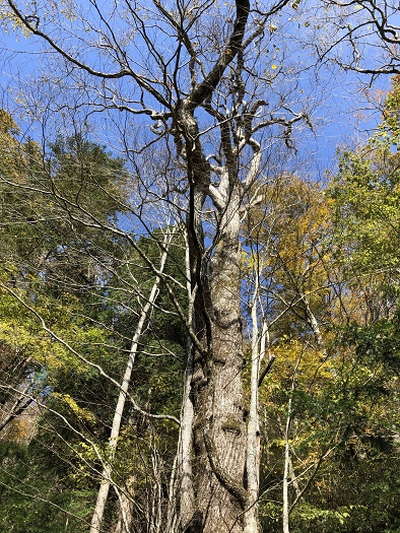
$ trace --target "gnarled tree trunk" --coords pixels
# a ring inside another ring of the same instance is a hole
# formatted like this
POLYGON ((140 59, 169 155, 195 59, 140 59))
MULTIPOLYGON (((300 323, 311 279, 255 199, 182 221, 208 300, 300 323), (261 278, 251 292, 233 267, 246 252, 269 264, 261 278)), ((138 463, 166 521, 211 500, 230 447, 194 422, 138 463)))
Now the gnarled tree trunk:
MULTIPOLYGON (((245 488, 246 439, 246 420, 243 402, 242 371, 244 365, 242 328, 240 306, 240 260, 239 215, 240 199, 237 184, 230 187, 227 181, 226 201, 219 219, 212 260, 205 266, 204 248, 199 227, 189 244, 192 248, 194 280, 201 288, 195 302, 194 330, 202 346, 194 346, 194 370, 191 389, 194 411, 192 471, 195 500, 192 517, 183 530, 189 533, 231 532, 236 533, 243 532, 243 517, 247 502, 247 492, 245 488), (200 262, 200 271, 196 259, 200 262)), ((194 218, 200 214, 193 212, 194 218)))

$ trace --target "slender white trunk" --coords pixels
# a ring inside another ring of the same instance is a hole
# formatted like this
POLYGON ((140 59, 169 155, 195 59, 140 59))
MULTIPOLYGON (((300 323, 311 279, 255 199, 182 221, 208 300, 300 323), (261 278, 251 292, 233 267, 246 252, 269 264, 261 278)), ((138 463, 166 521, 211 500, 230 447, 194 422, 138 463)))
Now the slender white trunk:
POLYGON ((152 452, 152 470, 154 481, 152 489, 152 506, 150 518, 148 526, 149 530, 149 533, 158 533, 161 531, 163 514, 162 511, 162 504, 163 500, 161 475, 162 467, 161 460, 155 447, 152 452))
POLYGON ((260 343, 257 310, 257 303, 259 295, 259 277, 257 272, 253 296, 251 313, 252 325, 251 379, 250 380, 251 393, 248 420, 247 433, 247 446, 246 463, 248 490, 248 509, 246 513, 244 521, 245 524, 244 533, 256 533, 259 531, 258 520, 258 503, 260 455, 260 435, 258 411, 258 383, 260 371, 260 365, 263 354, 260 348, 260 343))
POLYGON ((294 470, 293 463, 291 456, 291 449, 289 446, 289 473, 291 481, 291 485, 292 484, 296 494, 296 499, 300 497, 301 490, 298 482, 296 474, 294 470))
POLYGON ((303 293, 302 296, 305 306, 307 317, 315 338, 317 345, 319 349, 324 351, 324 343, 317 319, 311 309, 308 298, 303 293))
POLYGON ((286 442, 285 447, 285 459, 284 466, 283 489, 283 533, 290 533, 289 524, 289 506, 288 475, 289 453, 289 446, 286 442))
POLYGON ((289 524, 289 480, 290 458, 290 449, 289 436, 291 420, 291 411, 292 397, 290 397, 288 404, 288 411, 285 430, 285 442, 284 463, 283 486, 283 508, 282 512, 283 522, 283 533, 290 533, 289 524))
POLYGON ((172 469, 169 482, 168 501, 167 508, 167 520, 166 524, 165 533, 174 533, 177 527, 178 515, 177 500, 179 475, 178 468, 178 457, 180 442, 180 436, 178 439, 178 451, 176 455, 173 462, 172 469))
POLYGON ((113 530, 113 533, 129 533, 130 524, 132 523, 133 519, 133 487, 135 480, 135 476, 130 476, 125 485, 125 490, 122 494, 120 491, 117 492, 119 505, 119 511, 117 524, 113 530))
POLYGON ((191 453, 192 453, 192 431, 194 412, 193 405, 190 396, 190 388, 193 371, 193 365, 191 353, 191 348, 189 348, 189 358, 186 372, 183 405, 181 421, 181 431, 178 456, 179 465, 180 489, 180 511, 182 524, 192 517, 194 502, 194 496, 192 478, 191 453))
MULTIPOLYGON (((182 528, 189 522, 193 514, 194 502, 194 496, 192 474, 191 456, 192 452, 192 438, 194 411, 192 402, 190 397, 191 383, 193 375, 193 363, 192 344, 189 334, 187 340, 187 364, 185 374, 183 393, 181 416, 181 421, 176 458, 175 459, 173 471, 171 476, 167 528, 167 533, 175 533, 177 526, 177 522, 181 524, 182 528)), ((188 325, 192 327, 193 311, 193 297, 191 288, 190 265, 189 249, 186 235, 186 252, 185 257, 188 303, 188 325)))
POLYGON ((155 280, 146 303, 142 310, 136 330, 132 340, 128 361, 123 378, 113 419, 108 449, 109 454, 102 472, 102 479, 98 493, 95 507, 91 522, 90 533, 99 533, 102 524, 106 502, 111 484, 112 468, 111 463, 115 455, 123 413, 126 401, 128 389, 130 384, 133 367, 137 353, 139 340, 143 330, 145 323, 158 295, 158 289, 167 258, 169 246, 173 236, 173 231, 165 236, 163 244, 164 250, 161 257, 159 270, 160 274, 155 280))
POLYGON ((283 529, 283 533, 290 533, 289 524, 290 505, 289 496, 289 482, 291 465, 290 450, 290 432, 292 420, 292 401, 297 371, 300 361, 300 356, 296 364, 294 371, 288 404, 287 414, 284 437, 285 442, 284 457, 283 489, 283 507, 282 511, 283 529))

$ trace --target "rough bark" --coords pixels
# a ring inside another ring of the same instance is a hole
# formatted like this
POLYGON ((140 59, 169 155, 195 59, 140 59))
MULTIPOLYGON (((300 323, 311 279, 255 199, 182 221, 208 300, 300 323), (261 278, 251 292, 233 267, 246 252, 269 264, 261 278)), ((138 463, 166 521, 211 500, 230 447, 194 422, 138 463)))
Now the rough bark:
POLYGON ((247 501, 247 492, 244 486, 246 451, 246 425, 241 376, 244 363, 240 300, 239 194, 233 186, 219 223, 219 234, 214 250, 210 272, 204 274, 204 262, 201 281, 203 285, 201 320, 195 322, 196 334, 201 337, 204 348, 200 354, 196 349, 194 359, 194 373, 192 381, 192 394, 194 410, 193 445, 195 460, 192 464, 195 501, 195 511, 184 531, 209 533, 217 531, 237 533, 243 531, 243 515, 247 501), (209 292, 209 300, 203 298, 209 292))

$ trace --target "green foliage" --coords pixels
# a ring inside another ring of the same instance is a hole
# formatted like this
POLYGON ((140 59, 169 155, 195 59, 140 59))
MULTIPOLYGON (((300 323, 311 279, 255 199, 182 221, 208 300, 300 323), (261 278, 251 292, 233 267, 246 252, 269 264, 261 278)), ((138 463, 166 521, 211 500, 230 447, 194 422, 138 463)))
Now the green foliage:
MULTIPOLYGON (((267 288, 259 298, 272 325, 268 350, 277 360, 260 389, 260 399, 262 447, 260 518, 264 530, 273 533, 282 528, 282 477, 285 449, 288 445, 298 488, 292 478, 288 500, 297 502, 290 516, 292 533, 359 533, 400 531, 398 496, 400 398, 399 389, 400 350, 399 285, 400 251, 400 178, 398 161, 400 86, 397 79, 387 100, 380 130, 362 149, 341 153, 339 172, 325 190, 294 176, 283 176, 263 189, 264 205, 258 205, 250 215, 246 244, 259 252, 243 253, 244 294, 251 289, 256 265, 267 288), (319 337, 312 319, 319 325, 319 337)), ((2 504, 0 531, 87 532, 103 459, 110 462, 116 482, 134 492, 138 509, 147 507, 156 466, 163 490, 176 452, 177 428, 169 421, 154 420, 137 411, 128 398, 116 452, 111 454, 108 441, 118 390, 104 374, 119 382, 125 369, 136 325, 156 276, 145 258, 157 265, 161 254, 162 231, 136 238, 134 247, 120 235, 109 235, 100 224, 119 223, 129 204, 129 177, 123 162, 101 147, 79 136, 57 140, 46 155, 33 142, 19 143, 18 130, 8 113, 0 113, 0 170, 7 181, 1 183, 3 238, 0 303, 0 376, 16 392, 28 383, 28 392, 42 404, 35 435, 21 445, 14 433, 0 434, 0 488, 2 504)), ((146 412, 179 416, 186 351, 186 330, 164 283, 160 282, 158 300, 139 342, 129 394, 146 412)), ((178 281, 175 296, 186 313, 184 243, 179 231, 173 238, 165 273, 178 281)), ((0 393, 2 407, 16 397, 4 386, 0 393)), ((114 501, 110 498, 107 518, 114 516, 114 501)))
POLYGON ((87 521, 90 515, 93 492, 87 489, 78 490, 65 478, 60 477, 55 463, 51 461, 51 455, 46 454, 37 446, 24 447, 8 445, 6 451, 4 443, 0 443, 0 453, 2 464, 0 475, 0 490, 2 505, 0 516, 0 531, 4 533, 11 530, 17 533, 25 533, 29 531, 33 533, 53 533, 57 531, 65 531, 69 533, 77 533, 87 530, 87 521))
POLYGON ((336 211, 336 233, 338 241, 347 253, 347 265, 361 273, 369 272, 379 265, 380 269, 397 268, 399 264, 398 248, 399 240, 396 230, 400 223, 400 214, 398 208, 400 204, 400 174, 389 165, 387 160, 381 158, 380 152, 367 147, 355 153, 344 152, 341 157, 340 172, 329 192, 330 197, 334 200, 336 211))
MULTIPOLYGON (((20 143, 17 138, 17 129, 8 113, 0 116, 0 146, 2 171, 1 194, 2 250, 0 316, 0 382, 9 384, 14 392, 0 390, 2 406, 18 397, 17 391, 28 382, 28 393, 38 398, 44 406, 38 415, 37 432, 25 447, 16 447, 13 432, 0 435, 5 451, 1 459, 0 485, 4 486, 0 531, 29 531, 38 532, 54 531, 82 532, 88 529, 98 481, 98 471, 102 469, 98 454, 108 457, 107 442, 119 389, 100 373, 96 365, 119 383, 123 374, 141 306, 154 282, 154 273, 126 241, 85 226, 78 221, 86 213, 103 223, 116 222, 123 213, 125 202, 129 202, 126 185, 128 177, 123 161, 112 157, 102 148, 78 136, 70 139, 57 139, 46 158, 34 143, 20 143), (134 279, 138 290, 127 290, 134 279)), ((182 352, 185 341, 184 331, 172 309, 166 290, 161 285, 159 299, 160 311, 153 312, 153 319, 141 341, 143 352, 138 354, 131 394, 142 407, 150 411, 179 415, 179 402, 183 367, 182 352), (162 307, 171 310, 165 319, 162 307)), ((129 472, 123 465, 131 462, 137 439, 143 444, 151 437, 143 419, 132 411, 129 402, 123 420, 123 435, 134 434, 135 440, 124 439, 115 459, 116 472, 120 463, 122 481, 129 472)), ((180 269, 182 262, 182 242, 177 241, 167 265, 168 272, 185 279, 180 269)), ((160 249, 156 234, 138 243, 155 264, 159 261, 160 249)), ((165 454, 175 450, 176 429, 170 423, 163 426, 165 454)), ((143 459, 143 476, 147 475, 150 447, 146 445, 137 456, 143 459)), ((10 425, 17 427, 18 417, 10 425)))

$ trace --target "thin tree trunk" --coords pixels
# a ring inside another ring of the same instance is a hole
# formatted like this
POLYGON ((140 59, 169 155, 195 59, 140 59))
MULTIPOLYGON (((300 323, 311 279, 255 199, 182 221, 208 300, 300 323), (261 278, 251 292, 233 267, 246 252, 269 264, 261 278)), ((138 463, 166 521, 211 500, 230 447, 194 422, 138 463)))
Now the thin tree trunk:
POLYGON ((31 380, 26 379, 15 388, 11 394, 10 397, 0 409, 0 441, 5 433, 6 426, 11 422, 29 406, 33 399, 26 395, 32 385, 31 380))
POLYGON ((188 364, 186 372, 183 405, 181 421, 181 431, 178 455, 179 495, 180 520, 184 523, 187 523, 193 513, 194 499, 191 458, 192 448, 192 441, 193 419, 194 413, 192 401, 190 397, 190 385, 193 371, 192 358, 189 356, 188 364))
MULTIPOLYGON (((180 527, 182 530, 184 525, 188 523, 193 515, 194 499, 191 460, 192 446, 193 414, 193 405, 190 397, 191 385, 193 374, 193 362, 192 351, 193 347, 190 335, 187 335, 187 361, 184 380, 182 403, 177 451, 172 469, 169 486, 166 533, 176 533, 180 527)), ((193 324, 193 311, 194 293, 192 295, 189 247, 187 234, 185 232, 185 241, 186 247, 185 252, 186 284, 188 300, 188 309, 187 324, 191 329, 193 324)))
POLYGON ((289 483, 291 463, 290 452, 290 432, 292 420, 292 401, 295 385, 297 370, 300 363, 300 356, 296 363, 293 375, 288 405, 284 436, 285 443, 284 456, 283 490, 282 488, 283 500, 282 518, 283 526, 283 533, 290 533, 289 524, 290 506, 289 483))
POLYGON ((311 328, 315 338, 318 348, 324 352, 325 348, 323 338, 319 326, 318 322, 314 314, 311 309, 308 299, 306 295, 302 294, 302 298, 304 302, 306 312, 309 324, 311 328))
POLYGON ((290 446, 289 448, 289 473, 291 481, 292 486, 293 485, 296 495, 296 499, 300 497, 301 491, 297 478, 296 474, 294 470, 290 446))
POLYGON ((141 313, 134 336, 133 335, 128 361, 123 378, 113 419, 112 427, 109 442, 109 457, 103 469, 102 475, 102 479, 98 493, 96 503, 91 522, 90 533, 98 533, 101 528, 106 504, 111 483, 112 470, 111 461, 113 460, 117 446, 122 418, 127 396, 127 392, 130 384, 133 367, 137 353, 139 340, 143 330, 146 321, 157 296, 162 273, 164 269, 167 258, 169 246, 173 236, 173 231, 165 236, 163 244, 164 250, 161 256, 159 271, 160 275, 156 277, 147 301, 141 313))
POLYGON ((129 527, 133 520, 133 510, 134 506, 133 501, 134 494, 133 493, 133 488, 135 480, 135 476, 130 476, 125 484, 125 488, 124 492, 118 494, 119 508, 118 518, 113 533, 129 533, 129 527))
POLYGON ((290 533, 289 524, 289 511, 290 507, 289 496, 289 481, 290 459, 290 448, 289 437, 291 421, 292 394, 289 399, 288 406, 288 410, 285 431, 285 443, 284 462, 283 485, 283 507, 282 511, 283 525, 283 533, 290 533))
MULTIPOLYGON (((192 449, 192 438, 194 411, 191 395, 191 384, 193 376, 193 371, 192 342, 188 335, 187 348, 188 358, 185 378, 179 442, 178 447, 178 453, 179 497, 180 501, 179 503, 180 523, 187 524, 193 515, 194 499, 191 459, 192 449)), ((188 324, 192 328, 193 320, 193 295, 191 289, 191 279, 190 266, 189 247, 186 239, 186 253, 185 258, 186 262, 187 290, 189 298, 188 313, 188 324)))
POLYGON ((178 508, 178 504, 177 504, 179 497, 179 474, 178 465, 180 445, 181 440, 179 436, 178 443, 177 452, 174 459, 171 473, 169 483, 167 510, 166 514, 167 518, 165 533, 175 533, 177 530, 177 524, 179 519, 178 508))
POLYGON ((250 383, 251 393, 247 432, 247 454, 246 461, 248 500, 248 509, 244 517, 245 525, 244 533, 256 533, 259 531, 258 518, 258 503, 260 456, 260 436, 258 406, 258 384, 260 372, 260 366, 263 353, 260 348, 260 343, 257 310, 257 305, 259 294, 259 273, 257 271, 252 302, 251 316, 252 322, 252 341, 251 364, 251 374, 250 383))

